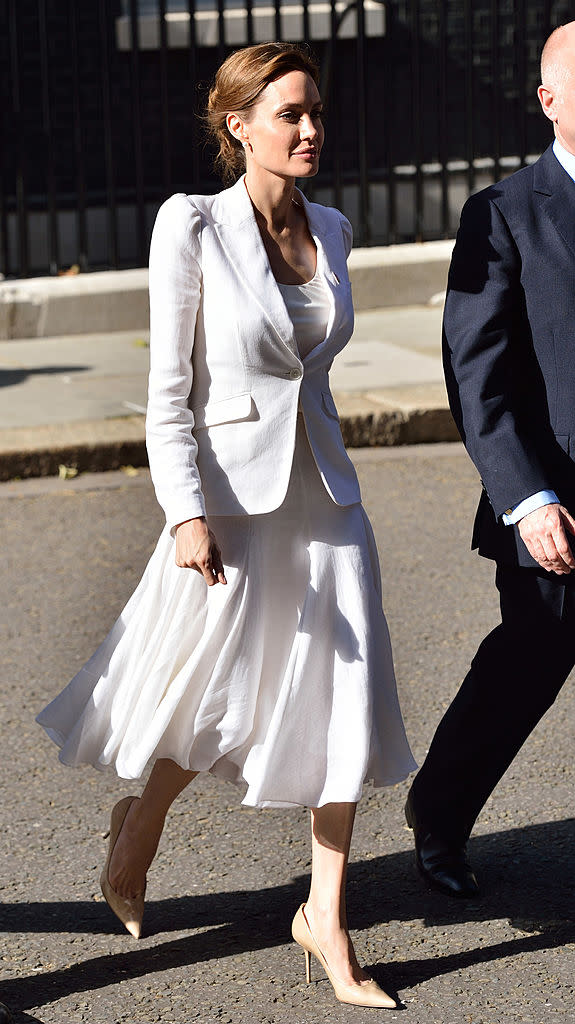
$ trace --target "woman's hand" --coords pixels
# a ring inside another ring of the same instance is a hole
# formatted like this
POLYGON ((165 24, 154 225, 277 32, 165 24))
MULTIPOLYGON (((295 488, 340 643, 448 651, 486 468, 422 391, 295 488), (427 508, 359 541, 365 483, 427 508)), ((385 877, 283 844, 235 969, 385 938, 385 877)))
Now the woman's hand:
POLYGON ((191 568, 202 574, 208 586, 212 586, 217 583, 227 584, 220 551, 215 536, 208 526, 205 517, 200 517, 181 523, 176 528, 176 564, 181 567, 191 568))

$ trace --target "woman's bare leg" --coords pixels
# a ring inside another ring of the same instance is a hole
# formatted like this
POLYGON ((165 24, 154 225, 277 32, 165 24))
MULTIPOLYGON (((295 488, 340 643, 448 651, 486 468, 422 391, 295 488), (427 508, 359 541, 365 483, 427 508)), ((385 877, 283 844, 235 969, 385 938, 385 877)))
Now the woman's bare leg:
POLYGON ((120 896, 135 897, 144 890, 147 872, 155 856, 168 810, 176 798, 198 773, 182 769, 171 759, 157 759, 142 794, 131 805, 115 845, 109 868, 108 875, 111 886, 120 896))
POLYGON ((348 930, 346 911, 346 880, 348 859, 356 808, 354 803, 333 803, 311 810, 312 826, 312 871, 310 893, 305 908, 305 915, 314 938, 325 957, 334 975, 346 984, 357 983, 368 979, 368 975, 359 967, 348 930))

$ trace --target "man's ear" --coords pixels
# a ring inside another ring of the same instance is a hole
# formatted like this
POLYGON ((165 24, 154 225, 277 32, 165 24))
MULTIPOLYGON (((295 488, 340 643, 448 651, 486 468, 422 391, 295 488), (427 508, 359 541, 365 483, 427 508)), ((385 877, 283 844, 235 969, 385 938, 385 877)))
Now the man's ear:
POLYGON ((556 108, 556 97, 552 90, 543 85, 540 85, 537 92, 542 108, 543 112, 551 121, 556 122, 558 119, 558 114, 556 108))
POLYGON ((248 140, 248 136, 245 124, 239 116, 235 113, 228 113, 226 119, 226 123, 228 130, 232 136, 236 139, 243 145, 248 140))

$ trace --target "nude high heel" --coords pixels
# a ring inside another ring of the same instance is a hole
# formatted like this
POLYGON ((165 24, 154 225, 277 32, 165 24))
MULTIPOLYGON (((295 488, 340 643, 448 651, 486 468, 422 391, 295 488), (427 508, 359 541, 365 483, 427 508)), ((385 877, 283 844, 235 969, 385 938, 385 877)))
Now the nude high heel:
POLYGON ((108 872, 114 848, 129 809, 136 797, 128 796, 119 801, 113 808, 111 814, 109 841, 107 858, 100 879, 100 887, 106 901, 111 909, 132 936, 136 939, 140 938, 144 911, 144 904, 145 890, 134 898, 120 896, 112 887, 109 881, 108 872))
POLYGON ((292 922, 292 938, 304 949, 306 966, 306 982, 311 982, 311 953, 315 956, 323 968, 334 990, 336 998, 343 1003, 366 1007, 397 1008, 397 1002, 385 993, 373 978, 364 983, 347 984, 341 981, 332 973, 322 952, 313 936, 304 912, 305 904, 301 904, 292 922))

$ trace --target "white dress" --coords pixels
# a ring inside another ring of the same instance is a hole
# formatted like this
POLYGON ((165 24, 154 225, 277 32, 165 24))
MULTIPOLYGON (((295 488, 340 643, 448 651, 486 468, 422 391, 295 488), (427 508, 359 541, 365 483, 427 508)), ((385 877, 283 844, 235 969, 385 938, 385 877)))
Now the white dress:
MULTIPOLYGON (((416 767, 407 741, 397 696, 389 635, 382 607, 378 555, 371 527, 361 503, 338 507, 327 493, 308 443, 304 419, 299 413, 293 466, 286 498, 279 510, 263 515, 211 516, 209 521, 220 546, 228 584, 208 588, 199 573, 175 565, 175 541, 166 526, 139 585, 107 637, 85 667, 36 719, 60 747, 60 760, 69 765, 88 763, 98 768, 113 767, 121 778, 136 779, 158 758, 171 758, 183 768, 213 773, 244 787, 243 803, 255 806, 322 805, 331 802, 358 802, 365 781, 384 786, 398 782, 416 767)), ((302 361, 324 337, 330 304, 318 273, 308 285, 279 287, 293 322, 302 361)))

